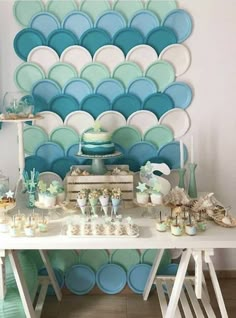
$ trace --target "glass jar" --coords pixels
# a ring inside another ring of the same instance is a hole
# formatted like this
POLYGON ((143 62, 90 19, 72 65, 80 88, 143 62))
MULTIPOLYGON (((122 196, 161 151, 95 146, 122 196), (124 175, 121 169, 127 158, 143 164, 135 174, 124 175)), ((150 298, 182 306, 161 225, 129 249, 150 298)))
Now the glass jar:
POLYGON ((0 173, 0 197, 2 197, 6 196, 6 192, 10 191, 9 190, 9 178, 5 176, 1 173, 1 170, 0 173))
POLYGON ((34 108, 33 103, 34 105, 33 99, 31 95, 27 95, 21 92, 17 91, 15 92, 6 92, 3 99, 3 103, 2 116, 1 114, 2 119, 15 119, 28 118, 33 115, 34 108))

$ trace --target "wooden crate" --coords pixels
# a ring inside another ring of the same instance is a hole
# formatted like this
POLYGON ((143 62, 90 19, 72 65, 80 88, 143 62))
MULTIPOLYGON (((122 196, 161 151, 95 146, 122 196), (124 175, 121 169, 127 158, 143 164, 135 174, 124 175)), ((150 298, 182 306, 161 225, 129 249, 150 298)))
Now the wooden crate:
MULTIPOLYGON (((71 176, 70 171, 66 177, 66 183, 67 201, 76 201, 78 193, 82 188, 93 189, 107 188, 109 189, 116 188, 120 188, 122 193, 122 201, 125 208, 131 207, 133 206, 134 178, 133 174, 131 173, 127 175, 95 175, 81 176, 83 175, 75 176, 71 176)), ((110 165, 107 166, 108 170, 112 170, 117 167, 121 169, 128 170, 128 166, 126 165, 114 166, 110 165)), ((77 167, 83 170, 87 170, 90 166, 73 166, 72 169, 74 169, 77 167)))

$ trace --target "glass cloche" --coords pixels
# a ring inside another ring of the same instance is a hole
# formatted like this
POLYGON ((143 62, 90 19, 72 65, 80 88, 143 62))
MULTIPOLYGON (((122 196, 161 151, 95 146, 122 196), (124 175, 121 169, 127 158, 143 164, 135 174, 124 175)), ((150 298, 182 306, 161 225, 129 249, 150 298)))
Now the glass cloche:
POLYGON ((33 117, 34 107, 33 97, 30 95, 26 95, 25 93, 18 91, 14 92, 6 92, 3 98, 2 110, 2 114, 0 115, 0 119, 18 119, 31 118, 33 117))
POLYGON ((1 173, 1 172, 0 170, 0 197, 4 197, 5 195, 9 190, 9 178, 5 176, 1 173))

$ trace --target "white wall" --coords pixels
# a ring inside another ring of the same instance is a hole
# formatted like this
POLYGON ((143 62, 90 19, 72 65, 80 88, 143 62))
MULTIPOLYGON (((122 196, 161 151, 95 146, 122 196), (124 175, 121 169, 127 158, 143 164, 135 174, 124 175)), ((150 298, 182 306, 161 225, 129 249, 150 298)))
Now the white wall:
MULTIPOLYGON (((185 9, 192 15, 194 23, 194 30, 191 36, 185 43, 190 49, 192 56, 192 63, 188 72, 177 79, 188 82, 194 88, 194 99, 188 110, 191 120, 191 129, 183 139, 188 145, 191 133, 194 135, 196 160, 198 164, 197 173, 197 180, 199 191, 212 191, 226 205, 232 205, 232 211, 236 210, 236 161, 234 157, 236 153, 236 107, 235 103, 236 87, 236 43, 235 39, 236 29, 235 17, 236 7, 236 0, 208 0, 204 1, 192 0, 178 0, 179 7, 185 9)), ((2 1, 0 3, 0 97, 2 101, 3 92, 17 90, 13 81, 15 68, 22 62, 14 53, 13 46, 13 40, 15 35, 21 28, 14 19, 12 12, 13 0, 2 1)), ((16 126, 12 124, 4 124, 0 134, 0 169, 10 177, 12 186, 15 184, 18 172, 16 126)), ((216 258, 217 267, 223 269, 235 269, 236 259, 236 251, 218 251, 216 258)))

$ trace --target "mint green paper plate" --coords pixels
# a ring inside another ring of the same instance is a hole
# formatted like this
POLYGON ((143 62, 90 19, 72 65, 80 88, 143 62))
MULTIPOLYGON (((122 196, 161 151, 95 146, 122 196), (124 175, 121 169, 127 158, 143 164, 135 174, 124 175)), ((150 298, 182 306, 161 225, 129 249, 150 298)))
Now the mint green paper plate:
POLYGON ((48 79, 50 79, 54 81, 59 84, 61 88, 70 80, 77 77, 78 74, 77 73, 76 69, 72 65, 65 63, 60 62, 55 64, 49 69, 48 74, 48 79))
POLYGON ((81 71, 80 76, 82 79, 86 80, 94 86, 92 87, 96 87, 101 81, 110 77, 110 73, 106 66, 102 65, 104 64, 96 63, 89 63, 83 67, 81 71))
POLYGON ((143 138, 144 140, 153 144, 158 148, 159 148, 169 142, 173 141, 174 137, 174 135, 171 129, 166 126, 162 125, 158 125, 156 126, 155 126, 146 131, 143 138))
MULTIPOLYGON (((141 262, 147 264, 152 265, 155 259, 157 253, 159 253, 159 250, 153 249, 149 249, 144 251, 143 252, 141 256, 141 262)), ((169 251, 167 250, 165 250, 162 257, 158 272, 162 270, 163 268, 171 263, 171 256, 169 251)))
POLYGON ((105 11, 110 10, 110 5, 108 0, 90 1, 92 0, 83 0, 79 9, 89 15, 93 20, 94 22, 98 16, 105 11))
POLYGON ((127 149, 138 142, 140 142, 142 138, 141 134, 136 128, 129 126, 123 126, 114 131, 112 136, 112 140, 113 142, 118 144, 124 148, 127 149))
POLYGON ((161 20, 163 20, 168 13, 173 10, 177 8, 177 4, 176 1, 170 0, 172 1, 166 0, 167 1, 162 1, 150 0, 147 5, 147 9, 155 13, 160 19, 161 20))
POLYGON ((50 250, 48 253, 49 259, 52 267, 55 268, 59 269, 63 272, 65 273, 65 271, 66 271, 78 262, 78 255, 76 251, 74 250, 50 250))
POLYGON ((145 76, 150 78, 154 80, 158 88, 158 91, 163 91, 170 83, 174 82, 175 78, 175 71, 173 66, 169 63, 165 61, 157 61, 150 65, 146 71, 145 76))
POLYGON ((81 250, 79 253, 79 263, 85 265, 89 266, 96 272, 98 271, 100 267, 106 264, 108 264, 109 260, 109 256, 107 251, 105 250, 81 250))
POLYGON ((116 0, 113 6, 113 10, 115 10, 119 12, 128 20, 134 15, 134 13, 145 8, 142 1, 140 0, 132 1, 134 0, 129 0, 123 1, 125 0, 116 0))
POLYGON ((70 127, 60 126, 62 127, 58 127, 53 130, 50 135, 50 141, 54 142, 60 145, 65 151, 66 152, 69 147, 74 144, 79 142, 79 137, 78 133, 72 128, 70 127))
POLYGON ((17 67, 15 71, 14 78, 16 84, 19 89, 24 91, 27 92, 31 92, 32 89, 35 83, 41 80, 45 79, 45 75, 43 71, 37 64, 33 63, 22 63, 17 67))
POLYGON ((29 126, 27 125, 24 129, 23 133, 24 145, 24 151, 28 154, 30 155, 35 154, 36 149, 42 144, 43 144, 48 141, 48 136, 46 132, 41 128, 37 126, 29 126))
POLYGON ((122 250, 118 249, 119 250, 114 250, 111 255, 110 260, 111 263, 119 265, 125 269, 128 273, 128 271, 132 266, 140 263, 140 254, 138 250, 132 249, 126 249, 122 250))
POLYGON ((138 77, 141 77, 142 75, 142 71, 137 64, 136 64, 132 62, 123 62, 116 67, 113 72, 112 77, 118 80, 123 83, 126 88, 128 87, 130 83, 138 77))
POLYGON ((32 16, 33 16, 38 13, 44 11, 44 6, 42 1, 40 0, 29 1, 21 0, 17 0, 19 1, 15 1, 14 5, 13 10, 14 15, 18 23, 23 26, 26 27, 28 26, 31 20, 32 16))
POLYGON ((49 0, 47 4, 47 11, 53 13, 61 22, 65 16, 70 12, 78 9, 75 1, 73 0, 60 1, 56 0, 49 0))
POLYGON ((9 318, 15 317, 20 318, 24 318, 26 317, 25 314, 20 295, 17 288, 8 288, 7 293, 4 299, 2 300, 0 300, 0 317, 9 318))

